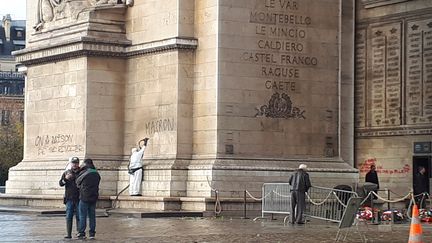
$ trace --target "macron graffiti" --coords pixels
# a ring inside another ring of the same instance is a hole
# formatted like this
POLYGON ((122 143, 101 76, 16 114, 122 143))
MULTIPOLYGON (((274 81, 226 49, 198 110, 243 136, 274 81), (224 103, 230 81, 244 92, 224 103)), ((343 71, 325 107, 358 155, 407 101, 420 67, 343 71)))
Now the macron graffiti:
POLYGON ((145 125, 146 130, 146 134, 151 135, 155 133, 169 131, 174 131, 175 127, 175 123, 174 118, 163 118, 165 119, 160 119, 147 122, 145 125))
POLYGON ((364 174, 370 171, 370 167, 373 163, 376 167, 376 169, 377 173, 382 174, 390 174, 388 175, 397 174, 406 174, 410 172, 411 170, 411 166, 407 164, 406 164, 400 169, 387 169, 380 165, 381 163, 378 162, 376 158, 368 158, 370 159, 366 159, 362 164, 361 163, 359 169, 360 173, 364 174))

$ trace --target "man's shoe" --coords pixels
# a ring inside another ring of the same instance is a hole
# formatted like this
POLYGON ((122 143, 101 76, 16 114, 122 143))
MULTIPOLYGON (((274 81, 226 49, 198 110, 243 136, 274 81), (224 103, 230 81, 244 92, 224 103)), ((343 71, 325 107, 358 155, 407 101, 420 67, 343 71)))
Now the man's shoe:
POLYGON ((89 240, 95 240, 95 236, 89 236, 89 240))
POLYGON ((82 234, 79 234, 77 235, 78 239, 82 240, 86 239, 86 236, 82 234))
POLYGON ((300 221, 302 222, 297 222, 297 224, 305 224, 305 222, 304 222, 300 221))
POLYGON ((69 236, 65 236, 64 239, 71 239, 73 237, 69 236))
POLYGON ((142 196, 142 194, 132 194, 134 195, 130 195, 133 196, 142 196))

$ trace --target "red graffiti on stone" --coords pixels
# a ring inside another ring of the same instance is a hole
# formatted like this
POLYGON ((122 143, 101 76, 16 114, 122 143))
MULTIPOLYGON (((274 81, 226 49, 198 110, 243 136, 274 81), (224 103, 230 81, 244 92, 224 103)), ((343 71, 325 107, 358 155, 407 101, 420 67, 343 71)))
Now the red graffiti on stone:
POLYGON ((360 173, 365 173, 369 172, 371 164, 376 166, 376 171, 381 174, 406 174, 410 172, 412 170, 411 169, 410 165, 406 164, 401 168, 403 169, 384 169, 382 165, 378 165, 378 162, 376 158, 369 158, 371 159, 367 159, 360 165, 359 169, 360 173))
POLYGON ((370 166, 372 165, 376 165, 377 161, 376 158, 370 158, 372 159, 367 159, 361 164, 359 168, 361 174, 362 173, 366 173, 370 170, 370 166))

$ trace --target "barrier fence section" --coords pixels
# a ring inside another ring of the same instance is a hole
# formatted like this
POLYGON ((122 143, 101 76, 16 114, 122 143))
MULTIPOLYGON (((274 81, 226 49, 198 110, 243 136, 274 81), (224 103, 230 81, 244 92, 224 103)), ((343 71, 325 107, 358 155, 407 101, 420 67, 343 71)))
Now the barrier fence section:
POLYGON ((265 213, 276 214, 290 214, 291 209, 291 205, 290 186, 288 183, 264 183, 262 189, 262 216, 263 218, 265 213))
POLYGON ((305 215, 313 218, 331 221, 336 222, 341 222, 342 218, 344 212, 348 202, 351 197, 358 197, 355 192, 336 189, 330 188, 318 187, 314 186, 309 189, 307 195, 305 215))
MULTIPOLYGON (((337 222, 340 222, 348 202, 351 197, 358 197, 355 192, 321 187, 312 186, 309 190, 307 194, 305 216, 308 216, 312 218, 320 219, 337 222)), ((291 198, 290 185, 287 183, 264 183, 262 190, 262 218, 267 214, 284 214, 289 215, 291 212, 291 198)))

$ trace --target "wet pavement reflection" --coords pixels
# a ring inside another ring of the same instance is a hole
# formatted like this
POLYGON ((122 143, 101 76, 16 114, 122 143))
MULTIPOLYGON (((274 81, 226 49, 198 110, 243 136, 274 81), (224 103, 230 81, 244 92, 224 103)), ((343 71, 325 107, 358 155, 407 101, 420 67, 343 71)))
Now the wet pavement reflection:
MULTIPOLYGON (((320 221, 313 221, 305 225, 288 225, 284 226, 282 220, 259 220, 255 222, 251 219, 224 218, 160 218, 156 219, 142 218, 97 217, 96 240, 90 242, 303 242, 333 242, 337 232, 337 224, 320 221)), ((65 217, 57 216, 24 215, 18 214, 0 213, 0 242, 82 242, 82 239, 63 240, 65 233, 65 217)), ((369 225, 360 225, 359 230, 367 236, 369 242, 408 242, 409 223, 404 225, 383 226, 369 225)), ((432 225, 423 225, 424 237, 424 242, 432 242, 432 225)), ((361 242, 360 235, 353 229, 347 238, 347 242, 361 242)))

